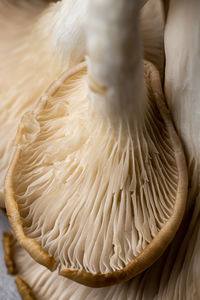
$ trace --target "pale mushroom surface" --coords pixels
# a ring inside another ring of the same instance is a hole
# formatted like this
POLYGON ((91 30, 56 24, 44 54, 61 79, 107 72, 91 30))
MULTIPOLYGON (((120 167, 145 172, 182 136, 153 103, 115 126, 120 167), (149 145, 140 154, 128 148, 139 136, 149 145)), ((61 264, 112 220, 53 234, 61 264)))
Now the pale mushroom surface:
MULTIPOLYGON (((200 177, 199 173, 200 163, 200 113, 200 88, 199 84, 200 72, 198 67, 200 63, 200 22, 198 17, 198 13, 200 9, 200 2, 195 0, 189 2, 176 0, 170 2, 168 16, 166 25, 165 36, 166 67, 165 76, 165 89, 167 101, 174 117, 174 122, 185 147, 189 173, 189 197, 187 203, 186 215, 194 215, 198 219, 200 216, 200 210, 198 205, 200 194, 200 177), (184 20, 187 15, 187 22, 184 20)), ((190 227, 195 226, 192 220, 190 227)))
POLYGON ((60 273, 84 284, 94 286, 109 285, 129 279, 150 266, 162 253, 172 239, 180 223, 184 210, 187 187, 187 180, 184 157, 180 142, 173 127, 163 96, 158 71, 149 63, 144 64, 145 71, 143 75, 139 16, 141 1, 130 2, 128 6, 119 0, 116 6, 113 0, 101 2, 97 1, 91 2, 88 11, 87 33, 88 43, 88 70, 82 64, 67 74, 60 77, 43 97, 33 112, 25 114, 20 124, 16 140, 18 146, 6 179, 6 205, 11 223, 19 241, 31 254, 39 262, 53 270, 58 266, 60 273), (108 13, 113 8, 113 15, 108 13))
POLYGON ((200 73, 199 69, 200 61, 200 22, 198 16, 200 9, 200 2, 195 0, 189 1, 191 2, 175 0, 170 2, 169 10, 165 32, 166 71, 165 72, 165 90, 167 101, 172 112, 177 129, 183 141, 186 150, 190 175, 194 172, 196 185, 198 181, 198 189, 200 189, 200 183, 199 178, 197 178, 200 161, 200 117, 200 90, 199 83, 200 73), (187 15, 187 22, 184 20, 187 15))
MULTIPOLYGON (((200 237, 198 233, 200 220, 200 176, 199 172, 200 164, 200 134, 199 130, 200 126, 200 89, 199 82, 200 74, 199 70, 200 58, 200 45, 199 41, 200 37, 200 24, 199 17, 200 5, 199 1, 194 0, 190 2, 175 0, 170 2, 166 26, 165 35, 166 68, 165 75, 165 89, 167 101, 173 115, 176 127, 185 147, 189 173, 189 196, 187 201, 186 212, 183 222, 190 225, 182 228, 185 232, 188 227, 189 228, 182 246, 173 270, 173 275, 171 278, 171 283, 177 276, 182 284, 185 293, 188 293, 188 286, 183 284, 183 278, 191 278, 191 294, 187 299, 200 299, 200 288, 196 289, 196 284, 199 288, 199 272, 200 268, 199 253, 200 237), (189 259, 185 260, 183 265, 183 255, 190 256, 192 252, 193 265, 189 267, 189 259), (193 242, 189 239, 192 235, 193 242)), ((180 290, 177 289, 175 293, 179 294, 180 290)))
POLYGON ((82 300, 103 300, 133 300, 137 299, 144 300, 195 300, 200 298, 199 271, 195 266, 199 264, 200 258, 198 254, 200 235, 200 224, 198 221, 195 231, 190 236, 185 250, 180 252, 178 256, 182 258, 178 269, 176 261, 172 255, 165 255, 159 259, 159 261, 142 274, 127 282, 110 287, 102 288, 91 288, 83 286, 60 276, 55 271, 51 272, 33 260, 24 249, 20 247, 11 234, 6 234, 4 238, 4 244, 6 252, 7 266, 13 266, 13 271, 17 276, 16 283, 23 300, 75 300, 77 299, 82 300))
POLYGON ((20 119, 24 112, 31 109, 41 95, 47 88, 52 81, 66 68, 84 59, 85 49, 81 42, 84 38, 82 27, 85 12, 87 8, 87 3, 81 5, 80 1, 60 1, 56 3, 52 3, 40 0, 32 1, 19 0, 15 1, 3 0, 0 4, 0 39, 1 43, 0 48, 0 95, 1 97, 0 110, 1 141, 0 146, 0 206, 4 208, 4 182, 6 173, 13 153, 14 139, 20 119), (59 41, 55 40, 54 35, 64 21, 62 17, 66 18, 65 33, 67 37, 65 56, 57 50, 59 47, 59 41), (63 17, 63 10, 65 13, 63 17))
POLYGON ((43 27, 38 24, 42 13, 44 12, 47 6, 43 1, 1 1, 0 6, 0 88, 0 95, 1 99, 0 106, 0 122, 1 130, 0 137, 1 141, 0 146, 0 206, 4 206, 4 190, 3 186, 6 172, 13 153, 12 150, 19 120, 22 115, 26 110, 31 108, 33 104, 41 94, 48 86, 53 79, 55 79, 62 70, 61 65, 56 53, 49 47, 50 43, 47 37, 43 31, 43 27))
POLYGON ((163 79, 164 71, 164 27, 165 19, 164 6, 162 1, 153 0, 149 0, 144 6, 141 11, 141 32, 143 44, 144 52, 144 59, 145 59, 151 62, 156 66, 159 71, 161 75, 161 79, 163 79))
MULTIPOLYGON (((34 104, 43 91, 47 88, 51 81, 57 77, 64 68, 70 67, 84 59, 86 45, 85 38, 84 25, 87 18, 87 10, 89 1, 71 0, 67 0, 60 1, 55 4, 49 4, 50 1, 41 1, 43 0, 29 1, 19 0, 15 1, 3 0, 0 4, 0 39, 1 43, 0 48, 0 72, 1 76, 0 87, 1 102, 0 107, 0 121, 1 129, 0 160, 0 206, 4 208, 4 180, 13 152, 14 138, 19 121, 24 112, 32 108, 34 104)), ((156 5, 156 0, 152 0, 142 8, 141 23, 142 21, 142 35, 144 43, 144 52, 146 57, 153 61, 157 58, 160 67, 163 63, 163 56, 160 51, 163 43, 163 29, 162 8, 160 2, 156 5)))
MULTIPOLYGON (((83 58, 83 53, 86 53, 86 39, 84 26, 88 19, 88 8, 90 0, 80 1, 82 0, 62 0, 59 9, 52 19, 56 19, 56 21, 51 22, 51 35, 53 43, 56 45, 65 58, 78 61, 83 58), (71 53, 70 49, 72 42, 74 45, 74 51, 71 53), (74 30, 72 39, 72 32, 68 28, 78 28, 74 30)), ((141 1, 141 33, 143 44, 144 58, 153 63, 157 67, 163 77, 164 57, 164 10, 162 0, 149 0, 147 1, 141 1)))
POLYGON ((88 97, 88 75, 86 67, 82 64, 56 82, 41 99, 40 103, 33 112, 25 114, 19 127, 16 143, 17 147, 14 158, 8 173, 6 182, 7 194, 6 205, 12 227, 19 241, 37 261, 52 269, 59 265, 61 274, 87 285, 102 286, 129 279, 149 266, 159 257, 172 239, 180 223, 183 213, 187 187, 187 180, 184 157, 180 143, 172 124, 162 93, 158 72, 151 64, 145 62, 145 77, 148 93, 148 106, 142 125, 134 121, 130 128, 128 123, 120 123, 114 128, 113 123, 101 118, 93 110, 88 97))

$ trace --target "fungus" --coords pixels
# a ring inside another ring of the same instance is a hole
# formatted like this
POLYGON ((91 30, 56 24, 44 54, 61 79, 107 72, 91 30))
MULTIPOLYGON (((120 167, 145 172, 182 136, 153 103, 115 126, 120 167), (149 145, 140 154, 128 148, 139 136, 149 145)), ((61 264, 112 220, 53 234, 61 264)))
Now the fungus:
POLYGON ((195 172, 196 176, 197 176, 200 163, 200 138, 199 129, 200 123, 199 119, 200 109, 199 69, 200 59, 200 46, 199 42, 200 30, 200 24, 198 16, 198 13, 200 9, 200 2, 193 0, 188 3, 186 0, 181 2, 176 0, 170 4, 165 33, 165 50, 166 54, 165 89, 168 104, 172 112, 177 129, 183 141, 186 151, 190 172, 195 172), (187 22, 184 20, 187 15, 187 22))
MULTIPOLYGON (((0 207, 5 207, 4 202, 4 190, 3 186, 5 177, 13 151, 13 142, 19 121, 24 112, 32 108, 37 99, 53 80, 57 78, 61 71, 65 68, 71 67, 84 59, 85 51, 85 44, 84 24, 87 17, 87 10, 89 1, 75 0, 61 1, 55 4, 48 5, 42 0, 29 1, 19 0, 14 2, 5 0, 0 2, 0 38, 1 42, 0 51, 0 73, 3 80, 0 84, 1 105, 0 106, 0 126, 5 130, 1 130, 0 159, 0 207)), ((163 32, 162 7, 159 1, 151 0, 142 8, 141 26, 144 48, 144 57, 154 62, 158 60, 160 69, 162 72, 163 57, 161 50, 163 43, 163 32)))
MULTIPOLYGON (((83 58, 83 53, 86 53, 86 41, 84 25, 90 17, 88 14, 88 10, 89 0, 81 1, 82 0, 70 1, 65 0, 60 3, 60 7, 56 14, 50 19, 57 19, 57 21, 49 22, 51 28, 49 31, 55 44, 64 57, 69 59, 69 46, 74 45, 74 50, 70 59, 79 58, 75 60, 77 61, 83 58), (68 29, 73 27, 74 34, 72 39, 72 32, 68 29), (76 32, 75 28, 79 29, 76 32)), ((144 56, 145 59, 153 63, 159 70, 162 76, 163 75, 164 57, 164 10, 162 0, 150 0, 147 2, 146 0, 141 3, 140 19, 141 21, 141 33, 144 56)))
POLYGON ((129 279, 149 266, 160 256, 175 234, 183 214, 187 188, 184 156, 164 102, 158 73, 151 64, 145 62, 145 77, 147 88, 144 83, 139 32, 139 3, 124 5, 119 1, 111 16, 107 13, 114 4, 111 2, 99 4, 94 1, 89 10, 88 37, 88 70, 82 65, 57 82, 41 100, 40 104, 33 113, 27 113, 20 124, 17 140, 18 146, 6 180, 7 194, 7 208, 10 220, 19 242, 26 248, 37 261, 52 269, 58 264, 61 269, 61 274, 88 285, 108 285, 129 279), (119 39, 118 32, 122 30, 123 33, 119 39))
POLYGON ((164 6, 162 1, 153 0, 149 0, 144 6, 141 11, 141 34, 144 51, 144 59, 150 61, 156 66, 159 71, 161 76, 161 80, 163 79, 164 67, 164 27, 165 19, 164 6))
POLYGON ((0 94, 1 98, 0 107, 0 122, 1 130, 0 135, 1 139, 0 148, 0 207, 4 207, 4 190, 3 186, 5 177, 13 151, 13 141, 16 134, 18 123, 22 115, 27 109, 31 109, 33 104, 41 94, 48 86, 52 80, 56 78, 62 71, 61 61, 53 49, 53 47, 49 47, 50 41, 46 38, 42 28, 38 25, 41 15, 46 12, 47 8, 43 1, 27 1, 22 0, 18 1, 0 1, 0 38, 1 42, 0 49, 0 75, 1 79, 0 86, 0 94))
POLYGON ((98 288, 90 288, 76 283, 66 278, 61 277, 55 271, 51 272, 43 266, 35 262, 28 254, 16 241, 11 233, 4 234, 4 247, 6 255, 6 262, 8 266, 8 272, 17 276, 15 281, 19 292, 23 300, 44 300, 48 299, 71 300, 103 300, 123 300, 134 299, 149 300, 147 299, 156 300, 199 299, 200 295, 199 276, 199 262, 200 258, 198 254, 200 235, 200 223, 198 222, 195 230, 191 235, 188 231, 189 242, 183 244, 187 247, 178 255, 181 256, 181 263, 176 261, 172 257, 164 255, 152 266, 146 271, 133 279, 121 284, 110 287, 98 288))
POLYGON ((182 1, 174 0, 169 6, 165 35, 166 66, 165 77, 165 90, 168 104, 173 114, 175 124, 184 146, 188 165, 189 181, 189 198, 188 196, 185 218, 190 218, 190 233, 195 230, 195 222, 191 216, 198 219, 200 216, 199 200, 200 196, 200 176, 199 172, 200 164, 200 136, 199 132, 200 124, 199 118, 200 104, 199 73, 198 66, 200 62, 200 46, 199 42, 200 24, 198 16, 198 12, 200 8, 200 3, 197 1, 182 1), (184 20, 187 15, 187 22, 184 20))
MULTIPOLYGON (((198 15, 200 8, 200 2, 193 0, 189 2, 185 1, 174 0, 170 1, 165 32, 165 45, 166 59, 165 82, 165 89, 167 101, 171 110, 178 133, 182 139, 185 150, 188 165, 189 183, 188 197, 185 215, 183 221, 184 230, 181 238, 178 239, 179 245, 174 249, 178 253, 173 271, 172 283, 177 278, 181 283, 181 287, 186 296, 185 299, 200 299, 199 283, 200 269, 199 252, 200 238, 199 234, 200 212, 200 176, 199 172, 200 164, 200 136, 199 132, 200 124, 199 118, 200 106, 199 71, 200 55, 200 46, 199 42, 200 30, 200 23, 198 15), (187 271, 184 266, 188 266, 190 260, 183 260, 184 255, 190 256, 193 251, 193 266, 189 266, 187 271), (191 291, 188 284, 184 283, 190 278, 191 291), (193 235, 193 242, 190 240, 193 235)), ((178 299, 180 290, 176 289, 178 299)))
MULTIPOLYGON (((32 108, 34 104, 52 81, 56 79, 62 71, 70 66, 83 60, 86 49, 77 46, 83 39, 82 34, 82 27, 83 17, 87 8, 87 4, 81 5, 79 10, 76 6, 72 5, 74 1, 68 1, 46 4, 42 0, 28 1, 21 0, 17 1, 6 1, 0 1, 0 38, 1 42, 0 49, 0 73, 1 77, 0 88, 1 101, 0 106, 0 125, 2 129, 0 135, 1 139, 0 150, 0 207, 5 207, 4 202, 4 183, 5 177, 13 152, 14 140, 17 130, 18 123, 23 113, 32 108), (65 34, 70 36, 64 58, 57 50, 59 41, 55 40, 53 29, 59 27, 59 17, 62 16, 63 7, 67 16, 67 24, 65 28, 65 34)), ((75 1, 80 5, 79 1, 75 1)))
POLYGON ((32 256, 35 260, 53 270, 58 267, 62 275, 89 286, 100 286, 111 285, 131 278, 150 266, 162 253, 175 235, 183 215, 187 190, 187 179, 185 161, 180 142, 176 134, 163 96, 158 72, 149 62, 144 62, 144 77, 143 72, 139 31, 139 2, 131 2, 126 6, 120 1, 115 3, 107 1, 99 3, 94 0, 89 9, 89 21, 87 25, 88 43, 88 70, 83 63, 61 77, 41 99, 40 103, 33 112, 25 114, 19 127, 16 143, 18 145, 6 179, 6 206, 11 224, 19 242, 32 256), (116 7, 110 15, 111 7, 116 7))

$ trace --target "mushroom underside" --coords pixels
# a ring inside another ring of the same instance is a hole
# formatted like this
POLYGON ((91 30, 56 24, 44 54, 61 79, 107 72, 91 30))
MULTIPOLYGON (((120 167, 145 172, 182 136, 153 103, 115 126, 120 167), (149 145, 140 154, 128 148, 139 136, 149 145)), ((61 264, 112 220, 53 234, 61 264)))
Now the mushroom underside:
MULTIPOLYGON (((0 125, 2 129, 0 135, 1 139, 0 146, 0 206, 4 208, 4 182, 6 173, 13 154, 14 142, 14 138, 16 134, 19 120, 28 109, 33 109, 33 105, 53 80, 55 80, 63 69, 61 61, 50 41, 45 35, 44 27, 38 25, 48 10, 48 3, 42 0, 30 1, 18 0, 20 1, 1 1, 0 6, 0 38, 1 42, 0 49, 0 75, 1 79, 0 86, 0 94, 1 98, 0 107, 0 125)), ((45 28, 45 22, 43 24, 45 28)))
MULTIPOLYGON (((14 139, 19 121, 25 112, 32 109, 36 101, 47 88, 52 81, 57 78, 64 68, 74 65, 84 59, 85 51, 85 38, 83 32, 83 24, 87 14, 88 1, 83 4, 76 0, 76 5, 72 5, 73 1, 59 1, 55 4, 50 4, 57 1, 45 1, 41 0, 29 1, 20 0, 16 1, 9 0, 3 0, 0 4, 0 38, 1 42, 0 49, 0 73, 2 80, 0 84, 0 93, 1 97, 0 110, 0 125, 3 129, 0 134, 1 139, 0 148, 0 207, 5 207, 4 200, 5 195, 4 186, 5 176, 11 159, 13 154, 14 139)), ((158 62, 159 69, 162 73, 164 55, 163 48, 163 23, 162 6, 160 1, 156 4, 156 0, 150 0, 141 11, 141 31, 144 44, 144 57, 153 62, 158 62)))
POLYGON ((87 71, 84 63, 56 82, 41 99, 40 103, 33 112, 25 114, 19 127, 17 138, 17 149, 6 179, 7 196, 6 204, 11 224, 19 241, 37 261, 52 269, 59 265, 61 274, 87 285, 96 286, 103 286, 129 279, 151 265, 162 253, 172 239, 180 223, 184 209, 187 190, 187 178, 184 157, 181 146, 172 124, 162 93, 158 73, 150 63, 144 63, 145 77, 148 90, 148 105, 142 126, 136 119, 131 125, 123 119, 115 126, 107 120, 103 119, 92 111, 87 94, 87 71), (43 253, 54 260, 53 265, 43 258, 43 253))
POLYGON ((186 229, 187 233, 184 239, 182 239, 180 229, 177 235, 177 240, 173 242, 165 254, 152 266, 148 270, 129 281, 112 287, 96 288, 91 288, 80 285, 70 280, 58 275, 56 271, 52 272, 34 261, 23 248, 20 247, 11 233, 6 233, 4 237, 4 246, 6 254, 8 269, 9 273, 17 275, 16 283, 23 300, 45 300, 47 299, 74 300, 78 299, 83 300, 102 299, 109 300, 113 299, 118 300, 139 299, 144 300, 148 299, 157 300, 166 300, 170 299, 175 300, 192 300, 200 298, 199 273, 199 258, 200 229, 199 214, 197 218, 195 212, 190 220, 193 222, 187 222, 184 227, 190 226, 186 229))

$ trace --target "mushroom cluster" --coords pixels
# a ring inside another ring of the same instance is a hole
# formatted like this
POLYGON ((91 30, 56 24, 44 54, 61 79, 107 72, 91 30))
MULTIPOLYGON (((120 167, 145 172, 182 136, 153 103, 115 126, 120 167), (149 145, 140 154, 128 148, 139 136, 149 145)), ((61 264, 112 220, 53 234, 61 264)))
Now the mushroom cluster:
POLYGON ((198 19, 199 4, 193 0, 191 5, 185 0, 166 1, 156 0, 143 1, 139 0, 73 0, 47 1, 3 0, 0 4, 0 38, 3 42, 0 48, 0 73, 4 74, 5 84, 0 85, 1 104, 0 123, 2 128, 0 149, 0 206, 6 210, 12 231, 4 234, 5 260, 9 274, 15 274, 18 290, 23 300, 76 300, 109 299, 122 300, 134 299, 193 300, 200 299, 200 258, 199 254, 200 238, 200 180, 198 172, 200 154, 198 124, 200 125, 198 110, 200 106, 197 64, 200 47, 196 41, 200 26, 198 19), (190 22, 186 25, 185 18, 187 13, 190 22), (9 13, 14 18, 8 19, 9 13), (194 43, 194 49, 189 48, 194 43))

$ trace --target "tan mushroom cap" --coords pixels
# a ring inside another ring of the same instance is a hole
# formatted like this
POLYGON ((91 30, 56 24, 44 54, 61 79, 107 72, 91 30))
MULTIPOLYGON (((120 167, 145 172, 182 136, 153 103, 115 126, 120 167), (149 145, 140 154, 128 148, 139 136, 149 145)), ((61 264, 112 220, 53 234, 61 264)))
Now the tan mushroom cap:
POLYGON ((87 69, 84 63, 65 74, 51 86, 46 94, 41 98, 40 103, 33 112, 25 114, 20 124, 16 140, 17 148, 6 179, 6 207, 11 225, 19 242, 31 255, 36 261, 52 270, 58 267, 60 274, 85 285, 97 287, 115 284, 130 279, 147 268, 158 259, 173 238, 180 224, 184 211, 187 192, 187 174, 184 156, 179 139, 175 131, 163 96, 158 72, 151 63, 144 62, 145 78, 148 90, 148 107, 143 124, 130 128, 125 125, 115 129, 112 124, 103 120, 93 113, 88 100, 87 69))
POLYGON ((200 295, 199 275, 200 275, 199 265, 200 261, 199 251, 200 241, 200 224, 198 220, 188 229, 186 237, 182 243, 179 235, 179 243, 176 241, 172 243, 171 250, 178 255, 173 255, 170 251, 162 257, 152 266, 148 270, 129 281, 111 287, 97 288, 91 288, 80 285, 57 274, 57 272, 51 272, 43 266, 34 261, 23 248, 22 249, 13 237, 11 233, 6 233, 4 237, 4 245, 9 274, 16 274, 16 283, 20 294, 23 300, 78 300, 103 300, 133 300, 137 299, 144 300, 192 300, 199 299, 200 295))

